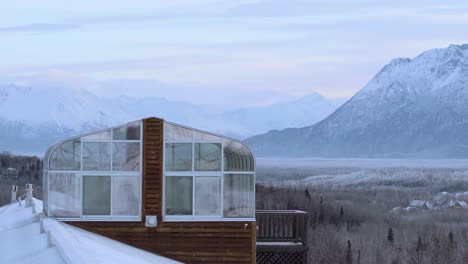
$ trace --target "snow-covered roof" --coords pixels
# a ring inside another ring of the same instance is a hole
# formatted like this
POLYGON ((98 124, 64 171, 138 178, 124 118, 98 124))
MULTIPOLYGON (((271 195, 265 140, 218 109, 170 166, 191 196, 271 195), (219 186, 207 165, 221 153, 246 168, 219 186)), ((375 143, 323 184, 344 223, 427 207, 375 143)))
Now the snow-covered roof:
POLYGON ((38 263, 57 264, 109 263, 150 263, 171 264, 179 262, 147 252, 90 232, 69 225, 52 218, 45 217, 42 213, 42 201, 34 199, 34 206, 25 208, 25 201, 21 205, 17 202, 0 208, 0 263, 38 263))

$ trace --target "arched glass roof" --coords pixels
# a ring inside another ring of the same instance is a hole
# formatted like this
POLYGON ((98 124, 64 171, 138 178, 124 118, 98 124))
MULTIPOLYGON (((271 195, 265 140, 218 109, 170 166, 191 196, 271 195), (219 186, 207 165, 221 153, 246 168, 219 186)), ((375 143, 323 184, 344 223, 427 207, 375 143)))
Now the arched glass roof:
POLYGON ((164 203, 164 219, 178 221, 214 220, 253 219, 255 212, 255 161, 251 151, 242 142, 211 133, 171 123, 165 121, 164 128, 165 154, 164 159, 165 190, 164 203))
POLYGON ((125 125, 67 139, 60 142, 50 147, 47 151, 44 158, 44 212, 49 216, 54 216, 60 218, 69 218, 94 220, 99 219, 140 220, 141 196, 141 177, 142 121, 136 121, 125 125))

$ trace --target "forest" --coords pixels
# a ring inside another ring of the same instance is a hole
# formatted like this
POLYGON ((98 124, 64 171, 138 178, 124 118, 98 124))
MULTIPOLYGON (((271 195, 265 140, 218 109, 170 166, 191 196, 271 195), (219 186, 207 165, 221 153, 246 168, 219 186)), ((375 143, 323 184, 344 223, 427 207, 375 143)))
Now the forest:
POLYGON ((467 169, 433 168, 364 168, 338 166, 322 168, 260 166, 257 170, 256 201, 256 208, 269 210, 291 209, 309 212, 309 240, 308 263, 333 264, 337 263, 350 264, 378 263, 401 264, 423 264, 468 263, 468 208, 465 204, 468 200, 467 169))
POLYGON ((33 193, 35 198, 42 199, 42 176, 43 166, 42 161, 40 158, 33 156, 20 156, 7 152, 2 152, 0 155, 0 206, 10 203, 11 197, 11 185, 18 185, 18 196, 25 194, 25 185, 32 182, 34 190, 33 193))

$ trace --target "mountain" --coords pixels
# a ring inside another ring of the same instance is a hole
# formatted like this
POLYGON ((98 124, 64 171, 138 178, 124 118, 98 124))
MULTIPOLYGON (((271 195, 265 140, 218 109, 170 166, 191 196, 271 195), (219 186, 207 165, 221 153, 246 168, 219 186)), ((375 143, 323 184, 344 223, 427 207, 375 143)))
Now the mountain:
POLYGON ((290 127, 299 127, 308 125, 320 121, 335 110, 346 101, 344 98, 330 99, 324 97, 318 93, 313 93, 294 101, 280 104, 274 104, 269 106, 252 108, 246 108, 224 113, 224 120, 230 120, 231 123, 242 124, 244 127, 244 131, 248 131, 251 136, 254 131, 268 131, 274 129, 280 129, 290 127))
POLYGON ((321 157, 356 157, 371 158, 380 157, 385 158, 389 157, 456 158, 468 158, 468 44, 460 46, 453 45, 443 49, 435 49, 425 52, 413 59, 394 59, 387 65, 353 97, 325 119, 313 125, 300 128, 289 128, 280 131, 276 130, 250 138, 245 141, 258 156, 298 156, 321 157))
POLYGON ((167 120, 234 137, 241 138, 268 131, 269 127, 282 129, 293 124, 301 124, 319 121, 335 110, 340 104, 340 99, 328 99, 316 94, 310 95, 296 101, 262 107, 250 108, 245 108, 229 112, 224 112, 209 106, 197 105, 180 101, 170 101, 163 98, 153 97, 138 99, 122 96, 114 98, 105 98, 85 89, 41 86, 37 87, 27 87, 12 85, 0 85, 0 151, 9 151, 26 154, 42 154, 48 146, 62 139, 75 135, 86 133, 151 116, 161 117, 167 120), (266 117, 259 126, 255 122, 263 113, 266 117))
POLYGON ((73 88, 65 89, 40 87, 36 88, 6 85, 0 87, 0 150, 7 150, 17 153, 36 154, 44 152, 47 146, 57 141, 78 133, 84 133, 121 123, 132 119, 129 114, 123 111, 118 103, 99 98, 86 90, 73 88))

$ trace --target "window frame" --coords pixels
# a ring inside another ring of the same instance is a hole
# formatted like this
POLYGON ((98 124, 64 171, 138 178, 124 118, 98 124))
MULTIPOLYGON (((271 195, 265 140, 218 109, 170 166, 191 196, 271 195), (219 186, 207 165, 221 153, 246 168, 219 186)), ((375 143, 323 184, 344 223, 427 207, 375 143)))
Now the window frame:
MULTIPOLYGON (((81 183, 81 212, 79 217, 54 217, 57 219, 63 221, 110 221, 117 222, 121 221, 132 222, 138 222, 142 221, 143 189, 143 127, 143 120, 136 121, 99 131, 67 139, 60 142, 53 146, 47 158, 47 166, 44 170, 47 174, 47 180, 49 183, 49 177, 50 173, 74 173, 79 176, 81 183), (111 178, 111 184, 110 215, 84 215, 83 212, 83 179, 88 176, 102 176, 111 178), (113 215, 114 178, 123 176, 132 177, 137 177, 138 213, 137 215, 113 215), (71 140, 80 140, 80 148, 81 153, 80 160, 80 170, 49 170, 50 166, 50 157, 61 144, 71 140), (90 142, 93 143, 109 143, 110 147, 110 169, 107 171, 94 171, 84 170, 83 159, 83 145, 90 142), (139 162, 140 163, 139 170, 133 171, 122 171, 113 169, 113 143, 130 143, 132 142, 140 144, 139 149, 140 153, 139 162), (114 140, 113 137, 114 129, 137 125, 138 124, 140 128, 139 140, 114 140), (84 139, 86 137, 105 132, 108 131, 111 136, 107 139, 84 139)), ((47 186, 47 194, 50 194, 50 183, 47 186)), ((46 208, 51 208, 48 203, 46 208)), ((51 202, 49 198, 47 202, 47 203, 51 202)))
POLYGON ((207 222, 238 222, 255 221, 255 214, 250 218, 228 218, 224 217, 224 174, 246 174, 253 175, 254 186, 253 190, 254 194, 253 205, 255 209, 255 169, 255 159, 252 153, 253 163, 253 171, 224 171, 224 152, 225 140, 231 140, 240 143, 246 147, 251 154, 250 149, 242 143, 237 140, 212 133, 199 130, 173 123, 164 121, 163 138, 163 176, 162 213, 164 222, 192 222, 196 221, 207 222), (166 177, 176 177, 179 176, 192 176, 192 215, 166 215, 166 177), (196 177, 219 177, 220 183, 220 215, 213 216, 195 215, 196 183, 196 177), (165 166, 166 162, 166 144, 170 144, 172 143, 190 143, 192 146, 192 166, 191 171, 167 171, 165 166), (221 144, 221 167, 220 171, 199 171, 195 170, 195 143, 210 143, 221 144), (192 130, 192 140, 166 140, 166 124, 192 130), (195 139, 195 134, 198 133, 208 134, 220 139, 218 140, 199 140, 195 139))

